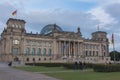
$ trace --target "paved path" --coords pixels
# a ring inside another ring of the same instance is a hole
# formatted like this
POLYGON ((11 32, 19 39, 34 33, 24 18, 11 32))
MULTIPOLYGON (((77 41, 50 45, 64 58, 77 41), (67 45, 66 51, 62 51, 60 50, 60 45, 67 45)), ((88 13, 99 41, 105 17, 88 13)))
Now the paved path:
POLYGON ((51 77, 48 77, 48 76, 41 74, 35 73, 23 71, 11 68, 7 66, 7 63, 1 63, 0 61, 0 80, 59 80, 51 77))

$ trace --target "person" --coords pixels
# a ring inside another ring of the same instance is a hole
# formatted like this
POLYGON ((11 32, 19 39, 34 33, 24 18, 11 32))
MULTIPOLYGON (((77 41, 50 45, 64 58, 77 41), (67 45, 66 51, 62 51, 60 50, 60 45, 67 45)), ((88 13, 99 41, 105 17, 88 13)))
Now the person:
POLYGON ((8 66, 12 66, 12 62, 11 60, 8 64, 8 66))
POLYGON ((83 63, 83 69, 87 68, 86 67, 86 63, 84 61, 83 63))
POLYGON ((83 64, 80 60, 79 63, 80 70, 83 70, 83 64))
POLYGON ((74 69, 77 70, 78 68, 78 64, 76 60, 74 63, 74 69))

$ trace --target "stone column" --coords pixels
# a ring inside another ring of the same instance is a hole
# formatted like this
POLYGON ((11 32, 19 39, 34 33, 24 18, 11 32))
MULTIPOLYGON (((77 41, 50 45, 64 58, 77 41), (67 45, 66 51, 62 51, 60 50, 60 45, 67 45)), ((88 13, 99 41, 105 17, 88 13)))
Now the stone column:
POLYGON ((56 55, 60 56, 59 55, 59 43, 60 42, 56 41, 56 55))
POLYGON ((65 56, 65 40, 63 43, 63 56, 65 56))
POLYGON ((103 45, 99 44, 99 49, 98 53, 99 51, 99 56, 102 56, 102 46, 103 45))
POLYGON ((61 54, 63 57, 63 44, 61 40, 61 54))
POLYGON ((70 40, 68 43, 68 50, 69 56, 71 56, 70 53, 70 49, 71 51, 70 46, 70 40))
POLYGON ((80 54, 80 43, 78 41, 78 58, 80 54))
POLYGON ((60 56, 60 41, 58 41, 58 53, 60 56))
POLYGON ((55 38, 53 41, 53 49, 54 59, 56 59, 56 53, 57 55, 56 51, 57 47, 56 49, 57 46, 55 38))
POLYGON ((79 41, 77 44, 77 57, 79 57, 79 41))
POLYGON ((75 46, 75 42, 73 42, 74 52, 73 50, 73 55, 74 57, 76 53, 75 49, 76 50, 75 46))
POLYGON ((109 54, 109 45, 110 44, 106 43, 106 51, 107 57, 111 56, 109 54))
POLYGON ((61 41, 59 41, 59 52, 60 56, 62 56, 61 45, 61 41))

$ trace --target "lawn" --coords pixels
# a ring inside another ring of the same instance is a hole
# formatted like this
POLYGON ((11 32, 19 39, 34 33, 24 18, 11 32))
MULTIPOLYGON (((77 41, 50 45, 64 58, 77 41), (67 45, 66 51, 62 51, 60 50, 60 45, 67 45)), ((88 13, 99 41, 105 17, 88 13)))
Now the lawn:
POLYGON ((58 79, 67 80, 119 80, 120 78, 120 72, 116 72, 106 73, 98 72, 94 72, 91 70, 86 70, 82 71, 76 70, 77 71, 73 70, 69 70, 62 67, 48 67, 38 66, 40 67, 32 66, 29 66, 25 67, 15 67, 15 68, 28 71, 35 72, 39 72, 44 74, 47 75, 58 78, 58 79))
POLYGON ((14 68, 23 70, 33 72, 44 72, 42 73, 47 72, 62 71, 66 70, 68 70, 63 67, 50 67, 38 66, 25 66, 23 67, 14 67, 14 68))

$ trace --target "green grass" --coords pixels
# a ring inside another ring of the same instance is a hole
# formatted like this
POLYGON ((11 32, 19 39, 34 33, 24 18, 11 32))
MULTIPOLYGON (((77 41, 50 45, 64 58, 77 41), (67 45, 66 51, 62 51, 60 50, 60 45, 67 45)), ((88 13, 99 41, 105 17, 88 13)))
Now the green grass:
POLYGON ((109 73, 101 73, 90 71, 84 72, 80 72, 76 71, 78 72, 70 72, 56 73, 49 73, 45 74, 47 75, 58 78, 64 80, 119 80, 120 78, 120 73, 119 72, 109 73))
POLYGON ((81 71, 77 70, 77 71, 72 70, 68 70, 62 67, 42 67, 44 66, 37 67, 33 66, 35 67, 31 66, 33 67, 30 66, 26 66, 28 67, 15 67, 15 68, 29 71, 36 72, 47 72, 43 74, 48 75, 59 79, 66 80, 119 80, 120 78, 120 72, 116 72, 106 73, 98 72, 94 72, 90 70, 85 71, 81 71), (50 73, 46 73, 50 71, 51 71, 50 73), (64 72, 60 72, 61 71, 66 71, 64 72), (58 72, 56 72, 57 70, 58 72), (67 72, 68 71, 70 72, 67 72))
POLYGON ((62 71, 67 70, 63 67, 50 67, 38 66, 26 66, 22 67, 14 67, 14 68, 27 71, 34 72, 45 72, 54 71, 52 72, 57 71, 62 71))

